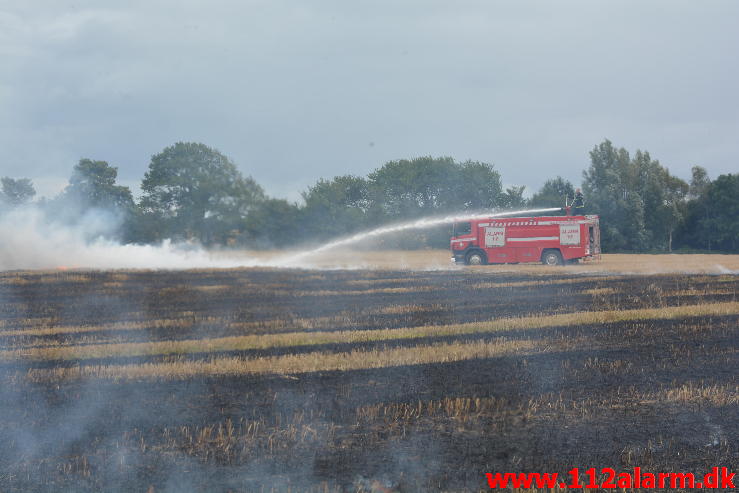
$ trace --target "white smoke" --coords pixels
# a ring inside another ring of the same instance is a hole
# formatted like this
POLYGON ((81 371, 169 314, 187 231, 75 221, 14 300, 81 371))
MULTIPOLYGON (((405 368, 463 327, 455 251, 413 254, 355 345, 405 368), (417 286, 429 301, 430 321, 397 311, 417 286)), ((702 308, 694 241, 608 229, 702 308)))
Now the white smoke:
POLYGON ((727 268, 720 264, 716 264, 715 267, 719 274, 739 274, 739 268, 738 270, 734 270, 727 268))
MULTIPOLYGON (((38 207, 30 206, 15 209, 0 216, 0 270, 74 268, 115 269, 174 269, 207 268, 259 267, 311 268, 310 259, 318 257, 326 251, 357 244, 380 236, 403 231, 423 229, 460 220, 548 212, 560 210, 556 208, 481 214, 461 214, 420 219, 378 228, 329 242, 316 248, 296 253, 267 256, 246 255, 235 252, 211 252, 198 245, 178 243, 166 241, 158 245, 121 244, 110 238, 120 225, 114 215, 101 211, 89 211, 71 225, 50 220, 38 207)), ((363 265, 327 265, 321 261, 320 268, 361 268, 363 265)))
POLYGON ((110 269, 123 268, 142 268, 171 269, 250 266, 249 258, 231 259, 213 254, 197 246, 178 244, 166 241, 159 245, 121 244, 107 237, 120 225, 114 216, 102 211, 90 211, 72 225, 50 221, 42 211, 35 207, 22 207, 0 216, 0 270, 21 269, 88 268, 110 269))

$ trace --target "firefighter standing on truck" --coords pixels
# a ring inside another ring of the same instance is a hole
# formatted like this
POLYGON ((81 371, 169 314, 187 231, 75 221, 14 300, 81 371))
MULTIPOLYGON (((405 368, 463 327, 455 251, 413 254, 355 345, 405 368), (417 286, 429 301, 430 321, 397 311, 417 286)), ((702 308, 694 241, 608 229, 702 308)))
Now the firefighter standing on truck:
POLYGON ((576 209, 580 209, 584 208, 584 198, 582 193, 580 189, 576 189, 572 204, 572 208, 576 209))

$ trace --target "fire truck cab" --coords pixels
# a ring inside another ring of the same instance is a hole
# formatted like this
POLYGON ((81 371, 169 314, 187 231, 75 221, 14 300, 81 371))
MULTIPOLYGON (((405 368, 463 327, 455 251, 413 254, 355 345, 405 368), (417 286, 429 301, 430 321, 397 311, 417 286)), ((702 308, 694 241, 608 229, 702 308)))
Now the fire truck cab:
POLYGON ((451 240, 452 261, 469 265, 540 262, 546 265, 563 265, 567 263, 577 263, 580 259, 591 260, 600 259, 600 242, 599 217, 594 215, 576 216, 513 217, 509 218, 494 217, 455 222, 451 240))

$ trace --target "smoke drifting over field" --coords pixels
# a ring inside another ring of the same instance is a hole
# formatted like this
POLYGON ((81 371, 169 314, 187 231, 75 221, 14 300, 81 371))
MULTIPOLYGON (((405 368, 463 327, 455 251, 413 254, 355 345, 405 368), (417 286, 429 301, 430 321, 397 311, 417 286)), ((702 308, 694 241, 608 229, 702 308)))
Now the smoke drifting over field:
MULTIPOLYGON (((411 230, 420 230, 460 220, 483 217, 519 215, 554 211, 559 209, 543 209, 482 214, 464 214, 427 218, 381 227, 330 242, 315 248, 296 253, 280 255, 269 258, 256 258, 227 252, 210 252, 197 245, 178 243, 166 241, 159 245, 121 244, 111 239, 120 224, 115 216, 103 211, 90 211, 72 225, 50 220, 36 207, 27 207, 12 211, 0 217, 0 270, 23 269, 80 268, 112 269, 127 268, 162 269, 252 267, 318 267, 311 264, 311 258, 333 249, 365 243, 385 235, 411 230)), ((341 265, 341 267, 365 267, 361 265, 341 265)))
POLYGON ((208 271, 8 272, 0 274, 0 422, 0 490, 11 493, 32 491, 131 492, 259 491, 263 485, 278 491, 477 491, 486 484, 480 470, 550 470, 618 464, 628 452, 635 467, 696 472, 705 463, 723 466, 735 456, 736 412, 735 371, 738 279, 713 276, 573 276, 570 269, 549 270, 546 276, 480 269, 440 272, 223 270, 208 271), (561 444, 578 443, 571 454, 561 444))
MULTIPOLYGON (((208 250, 197 244, 167 241, 157 245, 122 244, 114 239, 120 222, 115 216, 103 211, 91 211, 72 224, 52 220, 37 207, 25 207, 0 215, 0 270, 49 269, 170 269, 258 267, 277 268, 444 270, 452 268, 448 253, 440 250, 384 251, 381 240, 406 231, 428 229, 457 220, 470 219, 478 214, 422 218, 417 220, 384 226, 312 247, 297 245, 290 251, 270 251, 208 250)), ((653 274, 675 272, 701 272, 713 274, 736 274, 739 270, 739 257, 722 255, 621 255, 609 254, 602 261, 590 265, 570 266, 569 271, 632 274, 653 274)), ((539 209, 483 215, 483 216, 541 214, 552 209, 539 209)), ((495 271, 533 269, 542 273, 541 266, 498 266, 495 271)))
POLYGON ((238 261, 215 257, 199 247, 165 242, 160 245, 123 245, 109 238, 119 225, 114 216, 102 211, 89 212, 73 225, 51 221, 38 209, 29 207, 12 211, 0 217, 0 269, 98 268, 103 269, 128 268, 151 268, 176 269, 206 267, 232 267, 249 265, 243 258, 238 261))

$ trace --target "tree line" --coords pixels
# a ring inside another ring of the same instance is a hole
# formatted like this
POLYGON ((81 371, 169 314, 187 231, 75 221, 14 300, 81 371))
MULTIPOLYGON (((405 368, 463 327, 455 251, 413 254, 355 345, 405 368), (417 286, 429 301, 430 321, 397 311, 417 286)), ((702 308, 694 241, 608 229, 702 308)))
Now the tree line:
MULTIPOLYGON (((118 226, 107 234, 123 243, 156 243, 166 239, 198 242, 208 246, 226 245, 256 248, 293 247, 300 243, 322 241, 384 224, 440 214, 541 207, 559 207, 575 195, 574 184, 560 177, 551 178, 527 200, 524 186, 503 187, 500 174, 491 164, 475 161, 458 162, 448 157, 425 157, 390 161, 366 176, 345 175, 320 180, 303 192, 301 203, 269 197, 255 179, 243 175, 232 161, 217 150, 200 143, 178 142, 153 156, 141 183, 141 196, 137 201, 128 187, 117 184, 117 168, 104 161, 81 159, 74 167, 67 187, 56 197, 35 202, 53 220, 72 224, 93 212, 102 213, 118 226)), ((590 151, 590 164, 583 172, 582 188, 585 196, 584 214, 600 214, 603 251, 670 251, 684 249, 739 252, 739 174, 726 174, 711 180, 703 167, 694 166, 689 183, 675 176, 643 150, 630 153, 606 140, 590 151)), ((0 213, 30 203, 36 194, 31 180, 5 177, 1 180, 0 213)), ((381 247, 448 247, 449 228, 445 227, 388 238, 381 247)))

